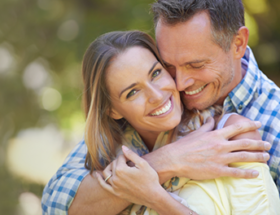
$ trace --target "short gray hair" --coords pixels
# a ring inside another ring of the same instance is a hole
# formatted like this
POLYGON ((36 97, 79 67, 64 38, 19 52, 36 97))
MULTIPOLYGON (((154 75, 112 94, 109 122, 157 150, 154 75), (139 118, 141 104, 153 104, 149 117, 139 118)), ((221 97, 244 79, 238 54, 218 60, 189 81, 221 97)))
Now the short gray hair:
POLYGON ((239 28, 245 25, 244 16, 244 9, 243 4, 241 0, 158 0, 152 4, 152 9, 154 16, 154 20, 155 28, 160 18, 163 23, 169 25, 173 25, 184 22, 190 19, 199 12, 205 11, 208 12, 211 21, 212 33, 214 40, 225 52, 229 51, 233 36, 237 34, 239 28))

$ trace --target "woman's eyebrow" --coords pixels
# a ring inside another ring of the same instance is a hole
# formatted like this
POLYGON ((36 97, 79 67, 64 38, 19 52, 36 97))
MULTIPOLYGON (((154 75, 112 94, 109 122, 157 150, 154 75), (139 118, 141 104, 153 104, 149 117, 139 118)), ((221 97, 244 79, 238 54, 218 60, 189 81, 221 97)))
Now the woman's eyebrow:
POLYGON ((160 62, 156 61, 152 66, 148 73, 148 75, 152 72, 154 68, 157 64, 158 63, 160 62))
MULTIPOLYGON (((124 89, 125 90, 122 90, 119 96, 119 99, 123 93, 129 89, 135 86, 137 83, 134 83, 132 84, 124 89)), ((148 75, 152 72, 154 68, 159 62, 157 60, 152 66, 149 71, 148 74, 148 75)))
POLYGON ((129 89, 135 86, 136 85, 138 84, 136 83, 134 83, 132 84, 124 89, 125 90, 122 90, 119 96, 119 99, 123 93, 129 89))

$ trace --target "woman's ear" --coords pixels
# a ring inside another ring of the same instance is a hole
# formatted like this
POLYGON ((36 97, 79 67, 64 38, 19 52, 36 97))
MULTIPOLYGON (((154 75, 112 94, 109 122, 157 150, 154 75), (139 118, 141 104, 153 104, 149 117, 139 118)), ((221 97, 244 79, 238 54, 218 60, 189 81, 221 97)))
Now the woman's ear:
POLYGON ((233 42, 233 53, 235 58, 237 59, 241 59, 244 55, 247 47, 249 35, 249 31, 247 27, 243 26, 241 27, 240 27, 237 33, 234 37, 233 42))
POLYGON ((110 111, 109 109, 105 112, 107 112, 107 116, 108 115, 112 118, 116 120, 118 120, 124 117, 114 109, 112 108, 110 111))

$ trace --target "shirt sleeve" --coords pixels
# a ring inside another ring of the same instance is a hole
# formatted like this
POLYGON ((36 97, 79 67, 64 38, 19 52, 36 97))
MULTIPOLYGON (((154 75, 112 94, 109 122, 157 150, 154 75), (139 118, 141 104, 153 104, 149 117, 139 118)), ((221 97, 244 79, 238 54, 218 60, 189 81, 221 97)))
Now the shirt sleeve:
POLYGON ((87 150, 86 144, 83 140, 73 149, 66 159, 63 164, 56 173, 50 180, 44 189, 41 203, 42 205, 43 214, 48 214, 57 215, 68 214, 68 210, 83 179, 89 174, 89 170, 84 167, 87 150))

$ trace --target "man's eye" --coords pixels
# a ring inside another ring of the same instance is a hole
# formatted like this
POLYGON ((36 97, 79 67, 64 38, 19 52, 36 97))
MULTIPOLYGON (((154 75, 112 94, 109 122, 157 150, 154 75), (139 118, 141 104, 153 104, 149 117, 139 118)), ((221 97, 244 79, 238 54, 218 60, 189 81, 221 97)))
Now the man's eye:
POLYGON ((161 72, 161 69, 157 69, 159 70, 155 70, 152 74, 152 78, 154 78, 158 76, 161 72))
POLYGON ((128 98, 134 95, 137 91, 133 89, 134 90, 131 90, 128 94, 126 98, 128 98))
POLYGON ((195 69, 198 69, 203 67, 204 65, 205 64, 197 63, 193 63, 195 64, 191 64, 191 67, 195 69))

